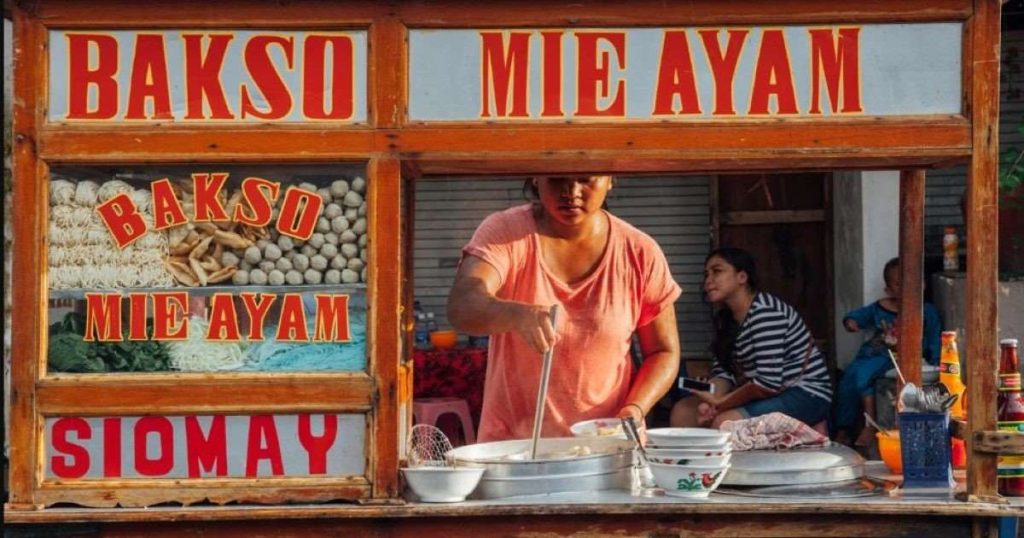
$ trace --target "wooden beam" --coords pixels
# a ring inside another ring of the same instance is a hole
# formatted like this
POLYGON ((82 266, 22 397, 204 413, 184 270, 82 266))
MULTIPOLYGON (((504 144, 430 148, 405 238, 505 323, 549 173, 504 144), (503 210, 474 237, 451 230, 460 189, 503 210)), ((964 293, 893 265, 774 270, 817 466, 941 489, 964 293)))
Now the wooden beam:
POLYGON ((339 24, 361 26, 385 12, 395 14, 402 22, 418 27, 517 27, 530 26, 575 27, 649 25, 652 20, 663 26, 698 25, 775 25, 787 23, 846 24, 965 20, 970 14, 970 2, 965 0, 864 0, 855 4, 814 3, 797 0, 777 0, 768 11, 759 0, 738 0, 726 4, 712 0, 671 3, 652 1, 632 2, 625 11, 619 2, 608 0, 572 1, 568 0, 532 5, 510 0, 482 2, 469 0, 443 2, 376 2, 368 0, 337 3, 312 0, 290 0, 288 19, 282 18, 279 4, 250 0, 223 0, 216 2, 197 0, 180 0, 170 4, 153 4, 116 0, 105 3, 108 9, 96 10, 88 0, 64 0, 43 3, 37 8, 39 16, 54 26, 93 29, 108 27, 138 26, 141 20, 147 28, 232 28, 236 27, 303 28, 334 27, 339 24), (239 13, 243 11, 245 15, 242 25, 239 13))
MULTIPOLYGON (((717 161, 717 165, 734 169, 738 161, 786 161, 812 163, 832 159, 840 164, 843 159, 879 160, 878 165, 891 163, 893 159, 927 164, 966 162, 970 154, 971 130, 965 118, 926 117, 848 118, 824 121, 719 121, 696 123, 626 122, 614 125, 448 124, 392 129, 354 127, 324 130, 317 126, 273 125, 219 127, 182 125, 150 126, 47 126, 40 134, 40 153, 45 160, 56 163, 115 163, 192 162, 200 154, 205 159, 226 162, 329 162, 376 157, 400 157, 418 160, 456 159, 461 160, 486 159, 494 168, 496 161, 534 159, 571 161, 578 169, 582 159, 674 159, 717 161)), ((382 112, 379 121, 393 121, 382 112)), ((377 102, 392 102, 381 97, 377 102)))
POLYGON ((41 362, 45 356, 46 308, 42 268, 46 268, 46 255, 40 245, 47 229, 48 193, 43 179, 45 171, 38 154, 37 134, 43 108, 42 96, 46 95, 43 68, 45 61, 45 28, 19 4, 12 6, 14 35, 14 86, 16 93, 13 102, 13 230, 12 311, 18 313, 12 326, 12 353, 11 362, 10 461, 9 488, 11 505, 15 507, 31 507, 39 472, 38 458, 40 423, 35 407, 35 383, 39 375, 41 362))
MULTIPOLYGON (((970 112, 973 127, 972 144, 974 148, 968 172, 966 229, 967 240, 966 341, 966 379, 968 402, 968 423, 974 431, 995 431, 998 358, 997 331, 998 319, 997 308, 997 208, 999 73, 1001 7, 998 0, 974 0, 974 14, 970 20, 971 56, 965 60, 973 75, 970 112)), ((967 493, 979 497, 996 495, 996 455, 975 450, 975 440, 972 435, 968 440, 967 493)))
POLYGON ((921 369, 922 347, 924 228, 925 174, 923 170, 901 170, 899 207, 900 217, 899 241, 900 261, 900 299, 898 357, 902 372, 908 382, 921 387, 921 369))
POLYGON ((825 210, 821 210, 777 210, 755 211, 739 211, 725 212, 721 214, 721 225, 748 225, 771 224, 785 224, 815 222, 825 222, 825 210))
POLYGON ((373 380, 365 374, 325 374, 291 373, 287 374, 226 375, 214 376, 186 374, 112 376, 108 374, 49 377, 39 382, 37 390, 38 412, 43 415, 103 416, 108 415, 244 413, 270 412, 281 413, 368 411, 372 402, 373 380))
POLYGON ((368 454, 373 454, 373 498, 396 497, 399 492, 398 472, 399 440, 399 407, 399 369, 402 361, 401 352, 402 287, 401 210, 401 163, 394 159, 377 159, 369 162, 368 173, 369 181, 368 206, 370 257, 368 279, 371 301, 370 310, 373 314, 369 329, 370 372, 376 383, 376 404, 373 416, 371 441, 368 454))
POLYGON ((1024 455, 1024 433, 1016 432, 992 431, 975 431, 973 435, 975 450, 986 453, 1020 455, 1024 455))

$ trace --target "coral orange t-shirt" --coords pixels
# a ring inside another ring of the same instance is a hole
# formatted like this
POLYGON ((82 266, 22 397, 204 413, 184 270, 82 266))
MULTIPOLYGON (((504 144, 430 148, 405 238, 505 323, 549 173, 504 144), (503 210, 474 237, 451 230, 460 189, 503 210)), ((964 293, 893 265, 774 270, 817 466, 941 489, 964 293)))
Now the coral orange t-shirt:
MULTIPOLYGON (((462 253, 479 258, 494 267, 502 278, 497 298, 545 306, 559 304, 561 308, 542 430, 542 437, 569 437, 571 424, 582 420, 615 416, 624 404, 635 372, 629 351, 633 331, 653 321, 666 308, 672 307, 682 290, 672 278, 664 254, 652 238, 610 213, 609 242, 596 268, 583 280, 568 286, 548 270, 541 255, 539 237, 531 205, 523 205, 490 215, 480 225, 462 253)), ((535 351, 516 332, 491 335, 479 439, 483 441, 531 438, 543 356, 535 351)))

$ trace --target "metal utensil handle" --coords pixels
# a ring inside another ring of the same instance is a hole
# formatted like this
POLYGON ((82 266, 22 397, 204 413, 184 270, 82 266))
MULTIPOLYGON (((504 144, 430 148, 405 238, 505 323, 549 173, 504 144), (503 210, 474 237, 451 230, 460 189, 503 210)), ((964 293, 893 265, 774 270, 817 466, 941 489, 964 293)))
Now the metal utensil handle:
POLYGON ((621 418, 624 431, 628 439, 634 443, 639 454, 643 465, 648 465, 648 460, 646 452, 641 442, 638 428, 633 417, 630 416, 621 418))
MULTIPOLYGON (((544 353, 543 358, 540 385, 538 391, 532 436, 531 451, 530 459, 536 459, 538 443, 540 436, 543 421, 546 398, 554 348, 553 342, 550 348, 544 353)), ((550 310, 550 314, 552 327, 556 327, 558 317, 559 309, 558 305, 553 305, 550 310)))

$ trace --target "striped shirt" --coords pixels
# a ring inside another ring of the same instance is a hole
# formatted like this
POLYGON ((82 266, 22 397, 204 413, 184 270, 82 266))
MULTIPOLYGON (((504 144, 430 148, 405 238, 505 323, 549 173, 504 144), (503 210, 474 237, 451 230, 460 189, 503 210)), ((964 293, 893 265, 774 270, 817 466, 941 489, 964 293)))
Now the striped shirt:
MULTIPOLYGON (((768 293, 760 292, 755 296, 745 319, 739 328, 734 349, 735 364, 748 380, 772 391, 780 392, 791 387, 798 387, 827 402, 831 402, 831 384, 824 358, 815 345, 805 324, 793 307, 768 293)), ((711 372, 713 377, 725 378, 735 383, 735 379, 720 364, 716 357, 711 372)))

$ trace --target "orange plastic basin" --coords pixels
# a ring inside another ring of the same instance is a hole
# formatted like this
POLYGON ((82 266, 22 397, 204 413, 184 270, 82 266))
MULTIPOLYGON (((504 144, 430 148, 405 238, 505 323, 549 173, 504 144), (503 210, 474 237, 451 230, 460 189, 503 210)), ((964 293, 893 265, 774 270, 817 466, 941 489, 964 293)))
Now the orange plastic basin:
POLYGON ((880 455, 886 466, 895 474, 902 474, 902 460, 899 430, 888 430, 889 437, 881 432, 876 433, 880 455))
POLYGON ((443 330, 441 331, 435 331, 430 334, 430 342, 435 348, 442 349, 449 349, 455 347, 457 340, 457 333, 453 330, 443 330))

